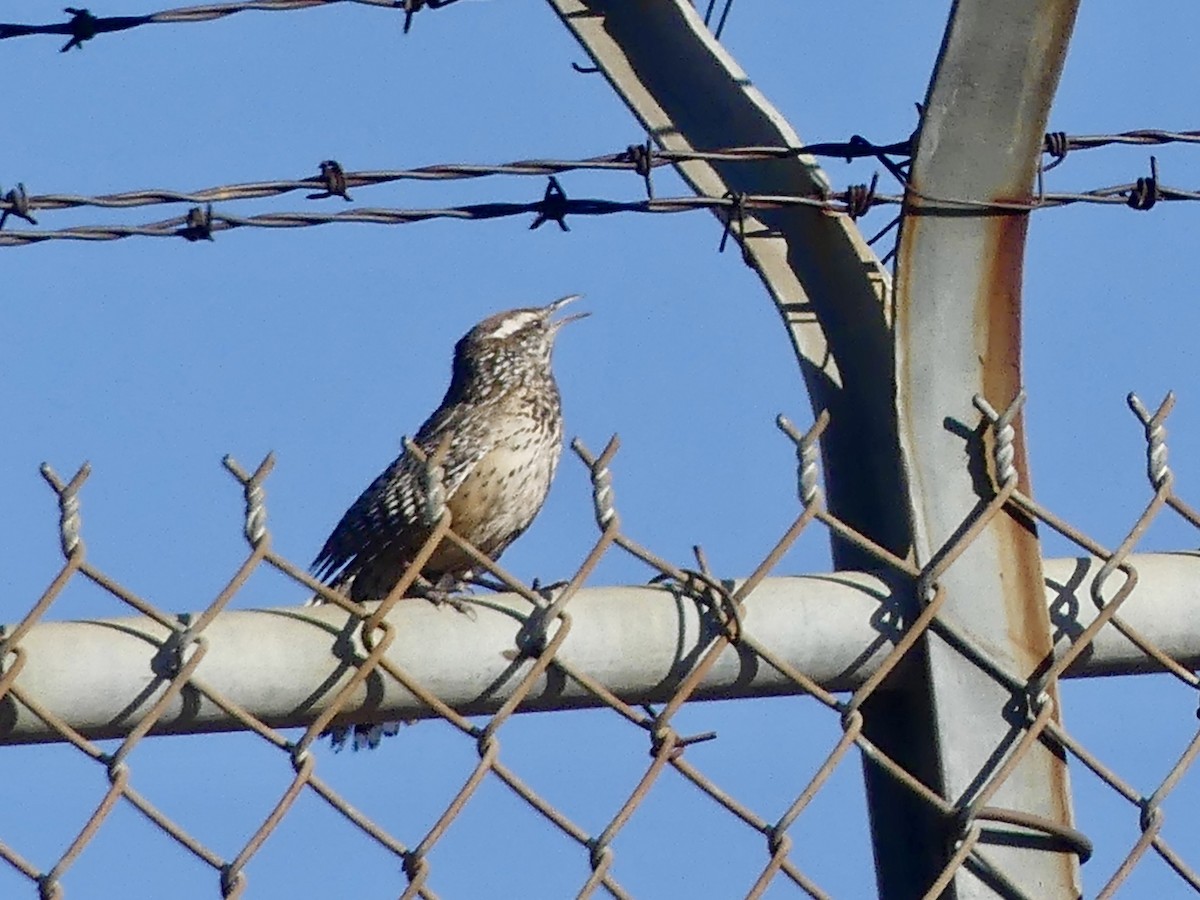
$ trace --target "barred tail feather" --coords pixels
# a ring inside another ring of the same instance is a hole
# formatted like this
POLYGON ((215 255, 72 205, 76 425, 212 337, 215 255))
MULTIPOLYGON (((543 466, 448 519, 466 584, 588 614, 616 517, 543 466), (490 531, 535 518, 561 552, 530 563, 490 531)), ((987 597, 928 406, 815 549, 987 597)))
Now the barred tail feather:
POLYGON ((376 748, 385 736, 389 737, 397 734, 404 723, 397 721, 380 723, 332 726, 321 734, 329 736, 333 750, 338 753, 349 744, 354 751, 376 748))

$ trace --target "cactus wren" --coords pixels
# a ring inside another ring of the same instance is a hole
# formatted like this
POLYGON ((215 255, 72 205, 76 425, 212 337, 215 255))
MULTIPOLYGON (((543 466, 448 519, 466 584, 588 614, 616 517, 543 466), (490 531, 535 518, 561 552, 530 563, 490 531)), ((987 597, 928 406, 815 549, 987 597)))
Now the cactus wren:
MULTIPOLYGON (((455 346, 451 383, 441 404, 418 430, 414 444, 431 455, 448 433, 452 436, 444 460, 444 489, 454 531, 494 560, 529 527, 544 503, 561 454, 562 421, 560 397, 551 367, 552 348, 559 328, 589 314, 584 312, 551 321, 551 315, 580 295, 570 295, 543 307, 517 309, 492 315, 471 329, 455 346)), ((425 501, 420 463, 406 451, 385 469, 357 499, 332 532, 312 566, 318 578, 356 601, 381 600, 391 592, 432 530, 421 513, 425 501)), ((437 601, 472 573, 475 563, 452 542, 443 540, 421 572, 426 596, 437 601)), ((334 727, 328 731, 337 750, 353 735, 353 747, 376 746, 383 735, 396 733, 397 723, 334 727)))

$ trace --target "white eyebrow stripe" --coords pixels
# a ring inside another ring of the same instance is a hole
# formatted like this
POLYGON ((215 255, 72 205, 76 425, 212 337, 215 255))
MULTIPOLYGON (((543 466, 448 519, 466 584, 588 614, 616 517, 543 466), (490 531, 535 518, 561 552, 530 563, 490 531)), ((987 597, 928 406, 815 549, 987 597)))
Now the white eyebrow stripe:
POLYGON ((506 317, 499 326, 488 333, 489 337, 500 339, 506 338, 537 320, 538 316, 533 312, 523 312, 506 317))

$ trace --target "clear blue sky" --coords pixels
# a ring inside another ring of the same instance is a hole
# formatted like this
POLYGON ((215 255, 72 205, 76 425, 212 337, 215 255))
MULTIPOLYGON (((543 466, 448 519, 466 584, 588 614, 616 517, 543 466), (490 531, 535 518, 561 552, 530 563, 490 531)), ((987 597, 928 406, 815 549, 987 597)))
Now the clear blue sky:
MULTIPOLYGON (((19 620, 59 567, 54 500, 36 470, 45 459, 66 475, 87 458, 95 471, 83 494, 83 530, 92 563, 168 611, 204 608, 243 558, 240 492, 218 463, 225 452, 252 466, 270 449, 280 459, 268 486, 269 521, 279 552, 306 564, 347 505, 442 396, 453 341, 487 313, 582 291, 593 318, 564 334, 556 360, 569 430, 597 450, 614 431, 624 443, 614 468, 619 508, 631 534, 678 563, 700 542, 721 576, 746 575, 795 514, 793 452, 772 424, 777 412, 810 422, 807 399, 774 308, 738 253, 716 254, 721 228, 703 214, 574 218, 570 234, 516 220, 225 232, 214 243, 143 239, 0 249, 0 421, 1 621, 19 620)), ((351 5, 291 13, 247 13, 211 24, 141 27, 60 56, 56 36, 0 42, 0 80, 5 90, 0 186, 23 181, 31 193, 91 193, 309 176, 326 157, 358 170, 610 153, 642 139, 637 124, 600 77, 575 74, 569 63, 587 61, 546 5, 530 0, 494 0, 422 12, 404 37, 399 13, 351 5)), ((1196 500, 1195 461, 1200 458, 1200 395, 1196 383, 1195 204, 1161 204, 1149 213, 1081 206, 1035 216, 1026 267, 1025 354, 1032 477, 1039 500, 1113 546, 1146 500, 1140 432, 1122 399, 1131 388, 1154 405, 1168 387, 1180 392, 1170 445, 1182 493, 1196 500)), ((724 43, 806 140, 899 139, 911 132, 941 38, 948 3, 846 4, 743 0, 732 12, 724 43)), ((1194 127, 1200 8, 1177 3, 1084 2, 1051 125, 1072 133, 1194 127)), ((252 735, 147 739, 130 758, 135 786, 217 851, 232 859, 292 779, 287 759, 252 735)), ((669 772, 615 843, 615 877, 638 898, 742 895, 767 859, 762 840, 669 772)), ((588 875, 587 856, 493 780, 481 790, 432 855, 432 887, 444 898, 572 896, 588 875)), ((805 699, 693 705, 679 717, 680 731, 718 730, 720 739, 688 750, 688 759, 768 819, 784 811, 840 734, 834 715, 805 699)), ((504 760, 593 834, 608 822, 648 764, 645 736, 609 712, 517 717, 501 730, 504 760)), ((403 841, 416 844, 475 764, 473 744, 441 723, 424 723, 368 755, 321 751, 320 773, 403 841)), ((302 800, 249 866, 249 897, 396 897, 406 883, 397 861, 310 795, 302 800)), ((1141 790, 1152 791, 1195 731, 1195 696, 1160 677, 1067 686, 1066 725, 1141 790)), ((0 839, 48 870, 105 792, 104 771, 68 746, 3 750, 0 839)), ((118 808, 65 879, 71 898, 217 897, 216 877, 127 807, 118 808)), ((874 884, 858 764, 848 760, 793 828, 795 862, 834 897, 868 897, 874 884)), ((585 470, 568 457, 540 520, 503 560, 520 577, 550 579, 572 572, 595 536, 585 470)), ((1083 877, 1093 895, 1137 838, 1137 812, 1074 766, 1078 823, 1098 844, 1083 877)), ((540 197, 539 178, 360 189, 361 205, 417 207, 540 197)), ((1131 181, 1149 169, 1144 147, 1074 153, 1048 180, 1048 189, 1085 189, 1131 181)), ((1196 776, 1168 802, 1167 836, 1193 865, 1200 861, 1196 776)), ((563 177, 569 195, 638 199, 641 179, 629 173, 563 177)), ((53 608, 55 619, 124 615, 117 601, 79 582, 53 608)), ((1151 854, 1127 883, 1126 896, 1182 896, 1185 885, 1151 854)), ((157 209, 43 213, 42 225, 154 221, 176 213, 157 209)), ((1198 149, 1156 149, 1165 184, 1200 188, 1198 149)), ((304 592, 262 575, 235 599, 235 607, 299 603, 304 592)), ((814 531, 782 563, 784 572, 828 569, 825 537, 814 531)), ((57 4, 8 0, 0 19, 17 22, 59 21, 57 4)), ((596 572, 595 584, 642 582, 648 572, 613 553, 596 572)), ((347 208, 296 196, 226 207, 242 211, 347 208)), ((1158 549, 1194 547, 1189 529, 1161 522, 1144 544, 1158 549)), ((0 897, 35 897, 29 882, 0 864, 0 897)), ((872 165, 828 166, 836 186, 869 180, 872 165)), ((151 12, 145 0, 95 3, 96 15, 151 12)), ((663 169, 654 178, 661 197, 686 191, 663 169)), ((882 210, 864 221, 871 233, 891 215, 882 210)), ((770 897, 800 894, 780 878, 770 897)))

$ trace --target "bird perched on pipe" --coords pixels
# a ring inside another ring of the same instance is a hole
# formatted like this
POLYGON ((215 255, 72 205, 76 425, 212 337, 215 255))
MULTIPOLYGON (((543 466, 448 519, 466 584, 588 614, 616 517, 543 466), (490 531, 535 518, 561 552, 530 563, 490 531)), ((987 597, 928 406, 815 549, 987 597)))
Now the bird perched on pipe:
MULTIPOLYGON (((585 312, 554 319, 554 313, 580 297, 572 294, 541 307, 515 309, 489 316, 469 331, 455 346, 451 383, 441 404, 420 427, 412 443, 430 457, 449 434, 442 462, 445 503, 454 532, 494 560, 529 527, 543 506, 561 454, 563 429, 560 397, 550 359, 560 327, 589 315, 585 312)), ((406 450, 368 486, 339 521, 312 565, 315 575, 356 602, 385 599, 403 576, 434 527, 424 512, 427 501, 423 462, 406 450)), ((418 594, 440 603, 473 572, 476 563, 452 541, 442 540, 422 569, 418 594)), ((328 731, 337 750, 352 738, 354 748, 376 746, 385 734, 395 734, 398 723, 334 726, 328 731)))

